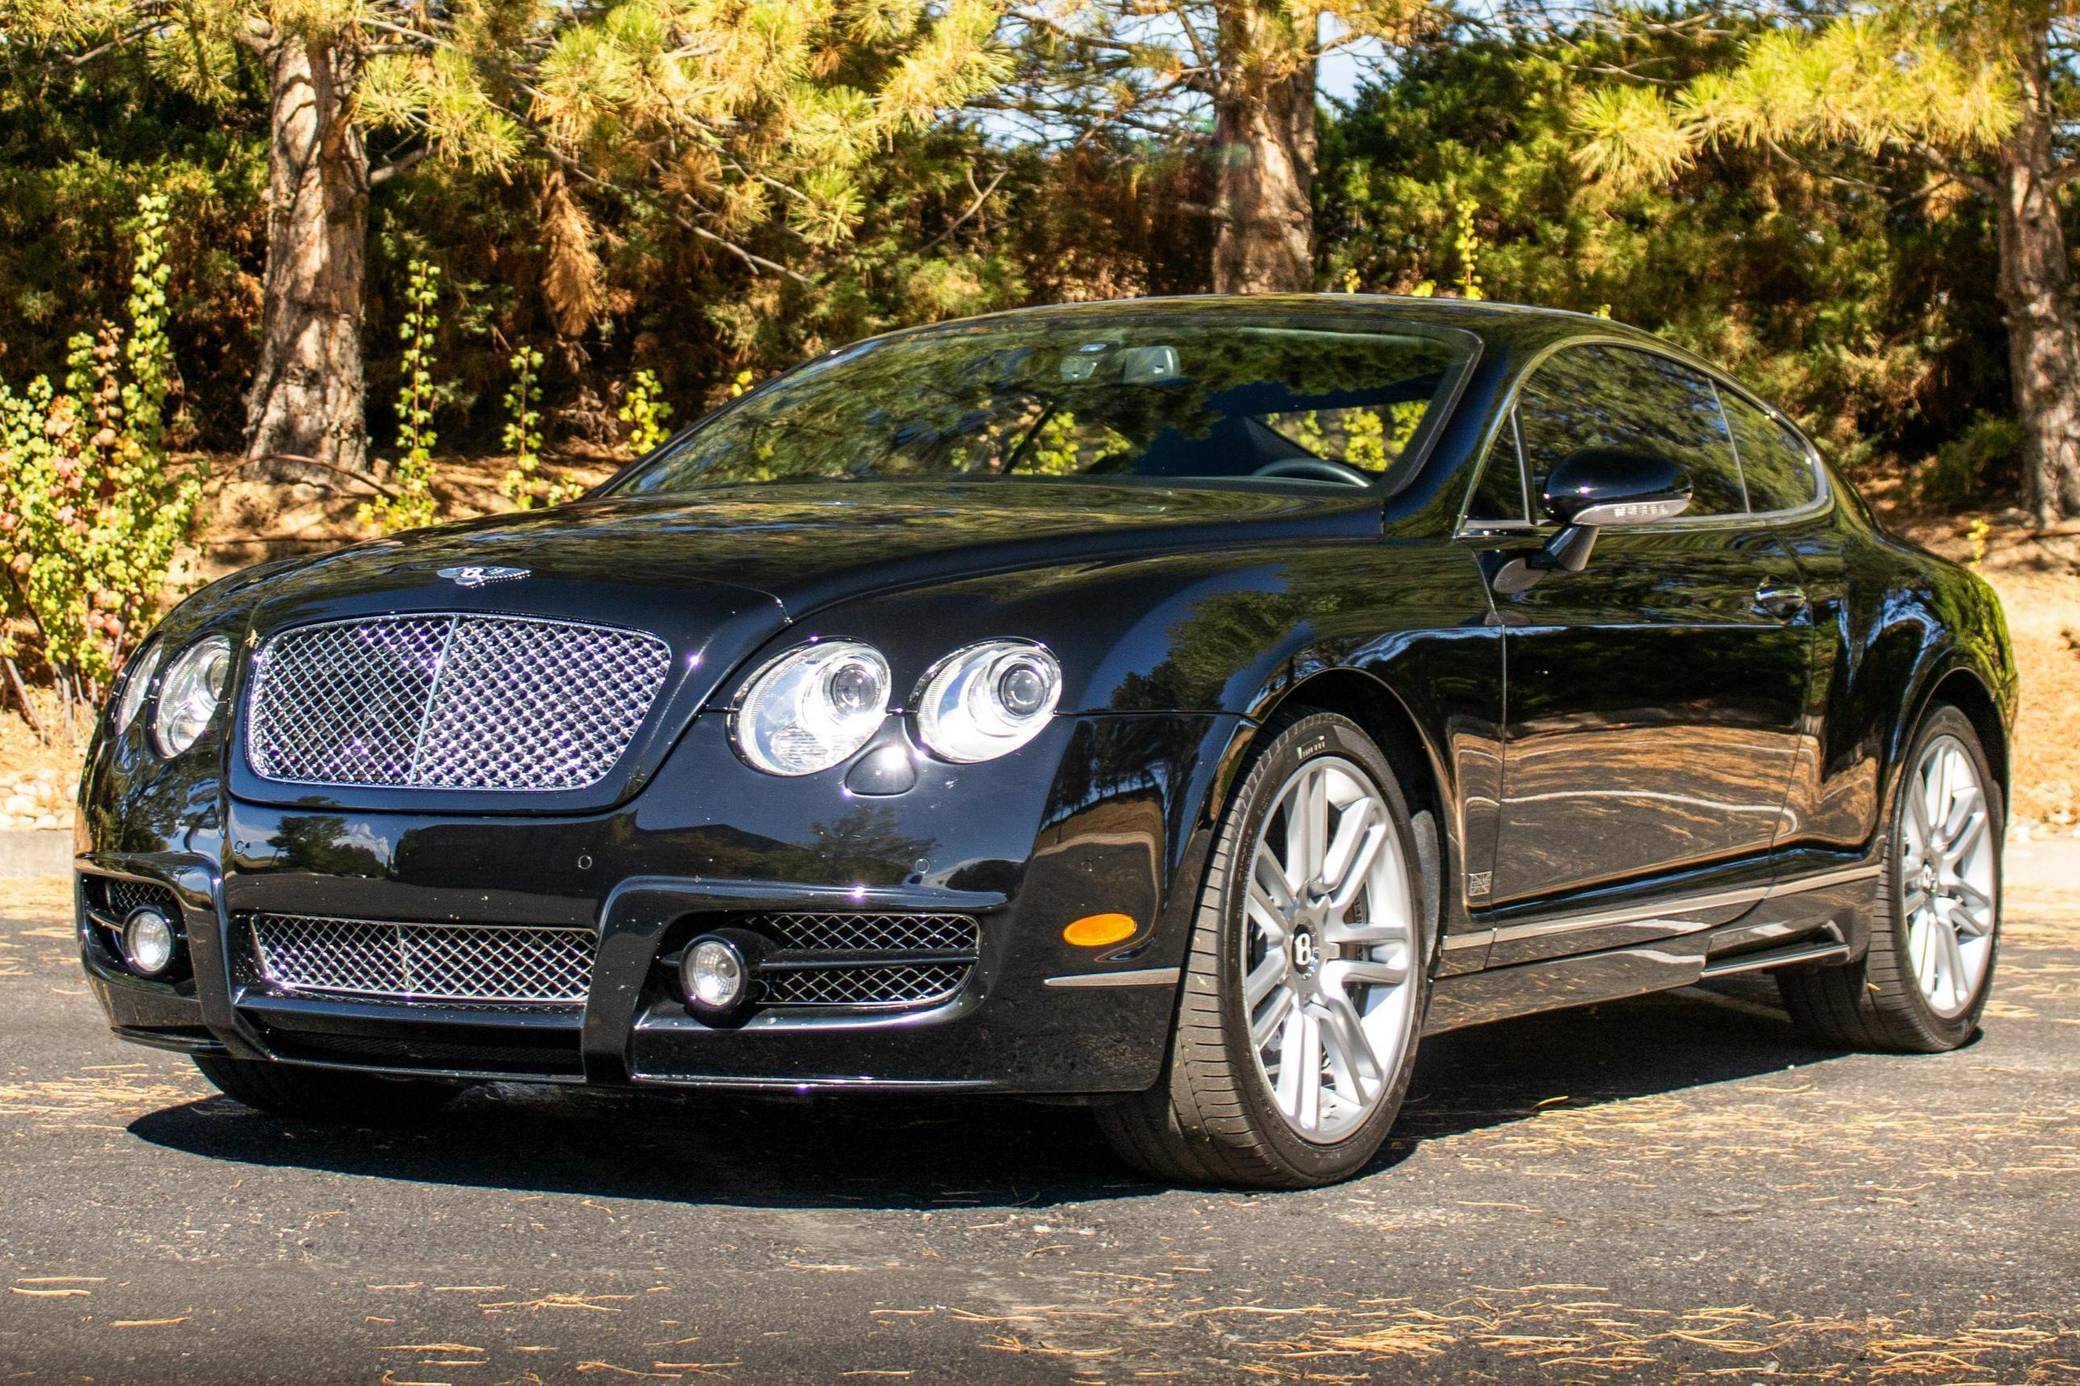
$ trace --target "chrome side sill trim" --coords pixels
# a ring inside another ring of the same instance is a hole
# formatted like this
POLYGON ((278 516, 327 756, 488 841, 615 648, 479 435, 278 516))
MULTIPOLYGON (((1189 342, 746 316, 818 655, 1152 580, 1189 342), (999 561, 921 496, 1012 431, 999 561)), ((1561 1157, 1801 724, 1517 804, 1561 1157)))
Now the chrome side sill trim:
POLYGON ((1536 922, 1500 927, 1493 932, 1497 944, 1599 927, 1659 920, 1688 923, 1682 916, 1688 912, 1731 905, 1756 903, 1771 894, 1771 887, 1765 885, 1720 891, 1660 902, 1650 906, 1609 910, 1557 920, 1536 922))
POLYGON ((1866 864, 1810 876, 1790 878, 1778 881, 1773 888, 1773 893, 1793 893, 1855 882, 1876 877, 1882 874, 1883 864, 1866 864))
POLYGON ((1047 978, 1044 985, 1051 988, 1128 987, 1174 985, 1181 979, 1181 968, 1171 967, 1100 973, 1079 974, 1047 978))
POLYGON ((1805 947, 1734 958, 1718 964, 1707 963, 1700 975, 1700 981, 1750 972, 1763 971, 1800 963, 1846 961, 1852 950, 1847 943, 1828 942, 1805 947))

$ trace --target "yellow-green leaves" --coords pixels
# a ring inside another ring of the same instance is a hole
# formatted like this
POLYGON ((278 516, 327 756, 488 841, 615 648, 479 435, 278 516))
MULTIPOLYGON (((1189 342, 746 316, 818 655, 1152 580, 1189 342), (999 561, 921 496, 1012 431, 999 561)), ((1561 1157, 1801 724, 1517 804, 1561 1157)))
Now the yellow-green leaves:
POLYGON ((112 323, 74 337, 62 390, 40 376, 18 395, 0 381, 0 564, 8 579, 0 589, 0 616, 25 615, 36 655, 81 693, 101 688, 149 628, 176 547, 187 535, 203 481, 199 468, 174 464, 164 448, 167 405, 176 381, 166 328, 169 269, 165 257, 169 207, 163 195, 139 198, 127 336, 112 323))
POLYGON ((1890 145, 1929 145, 1946 151, 1969 153, 1993 146, 2013 128, 2020 112, 2013 36, 1999 23, 1961 29, 1954 14, 1917 15, 1907 6, 1840 18, 1814 29, 1776 28, 1752 40, 1732 69, 1701 75, 1672 95, 1638 86, 1607 86, 1585 94, 1575 106, 1575 123, 1584 140, 1578 158, 1585 170, 1623 185, 1659 181, 1687 164, 1699 150, 1718 140, 1742 145, 1824 142, 1871 151, 1890 145))
POLYGON ((399 456, 393 472, 392 490, 359 507, 357 516, 383 534, 430 525, 438 518, 438 503, 432 492, 432 449, 438 437, 432 427, 436 390, 433 372, 439 324, 440 272, 438 267, 415 258, 408 263, 407 311, 398 331, 404 346, 401 363, 403 374, 397 398, 399 456))

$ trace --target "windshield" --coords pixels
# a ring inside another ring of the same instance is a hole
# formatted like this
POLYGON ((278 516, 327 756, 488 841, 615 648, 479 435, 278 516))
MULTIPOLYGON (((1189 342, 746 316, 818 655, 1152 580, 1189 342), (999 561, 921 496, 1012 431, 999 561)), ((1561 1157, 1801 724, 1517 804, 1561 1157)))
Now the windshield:
POLYGON ((704 485, 820 480, 1040 477, 1243 479, 1365 484, 1386 472, 1414 444, 1464 350, 1450 340, 1398 330, 1359 332, 1088 319, 985 322, 871 341, 807 365, 697 423, 610 489, 621 494, 667 493, 704 485))

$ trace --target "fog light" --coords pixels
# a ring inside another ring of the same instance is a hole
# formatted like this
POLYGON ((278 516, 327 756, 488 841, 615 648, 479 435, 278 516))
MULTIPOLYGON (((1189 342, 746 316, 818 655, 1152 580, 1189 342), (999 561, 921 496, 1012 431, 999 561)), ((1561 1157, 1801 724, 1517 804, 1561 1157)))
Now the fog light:
POLYGON ((170 921, 159 911, 148 906, 136 909, 126 918, 120 937, 121 950, 125 961, 132 970, 142 976, 155 977, 167 971, 173 963, 177 948, 177 939, 170 921))
POLYGON ((703 1014, 720 1015, 735 1010, 747 997, 751 978, 752 964, 744 949, 732 938, 710 934, 696 939, 685 951, 680 966, 682 986, 690 1008, 703 1014))

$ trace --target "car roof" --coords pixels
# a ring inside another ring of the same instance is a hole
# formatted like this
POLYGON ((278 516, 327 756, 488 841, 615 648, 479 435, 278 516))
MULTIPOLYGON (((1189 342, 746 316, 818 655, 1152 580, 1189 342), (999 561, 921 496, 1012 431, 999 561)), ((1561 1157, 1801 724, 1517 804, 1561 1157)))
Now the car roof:
POLYGON ((1303 319, 1313 323, 1343 318, 1353 327, 1384 318, 1403 323, 1471 331, 1488 340, 1530 350, 1567 338, 1589 336, 1627 340, 1687 358, 1690 354, 1653 334, 1600 316, 1535 305, 1452 298, 1346 293, 1250 295, 1208 294, 1102 300, 1011 309, 931 326, 942 328, 999 321, 1052 320, 1095 323, 1106 320, 1159 320, 1166 317, 1215 317, 1250 326, 1271 326, 1303 319))

